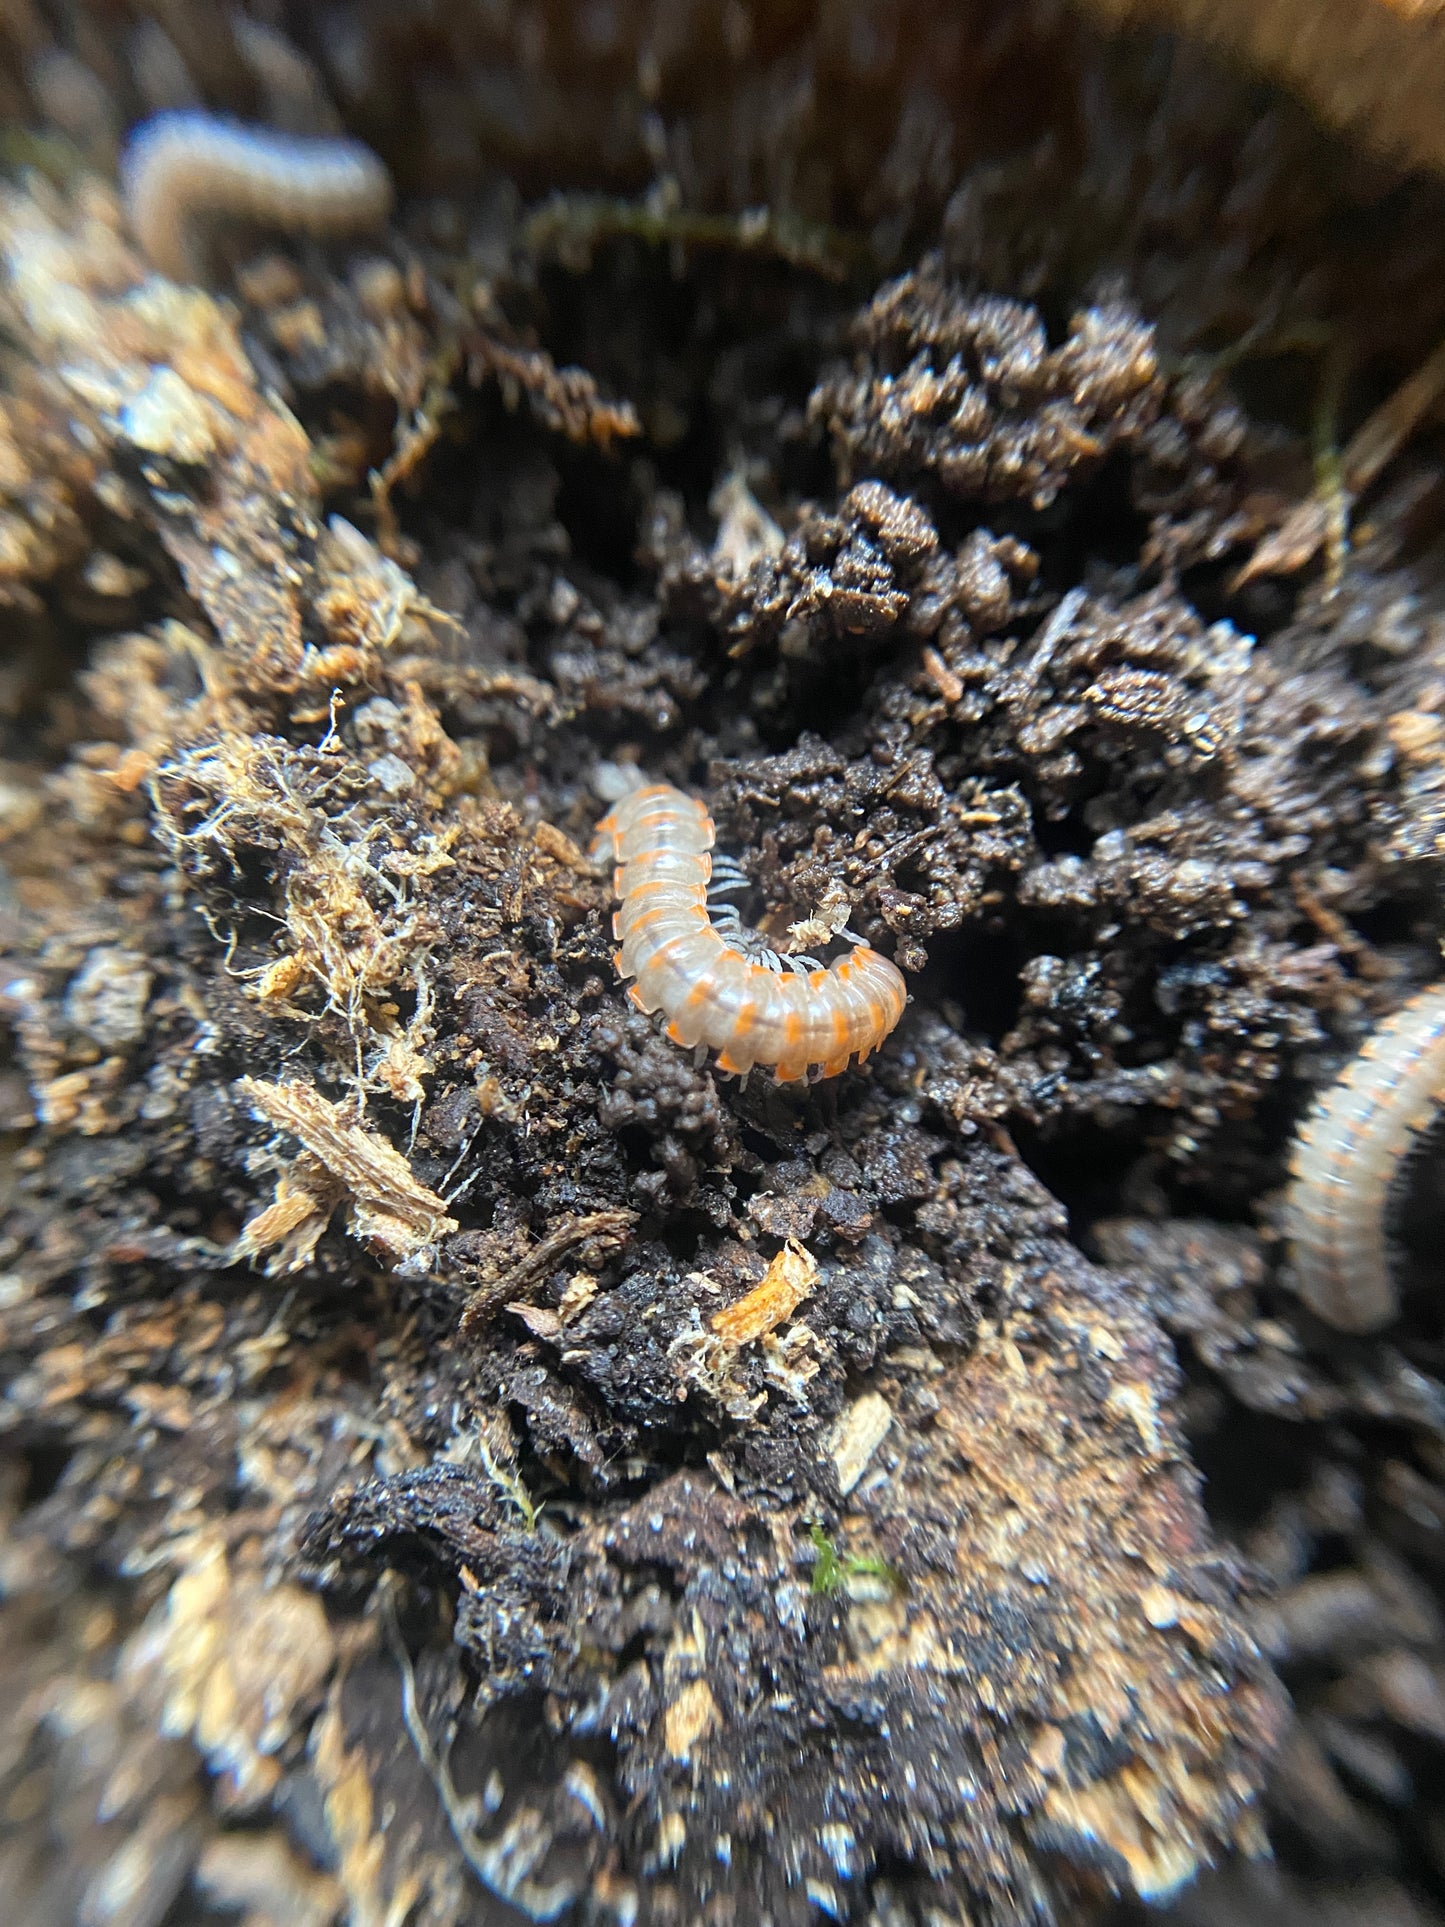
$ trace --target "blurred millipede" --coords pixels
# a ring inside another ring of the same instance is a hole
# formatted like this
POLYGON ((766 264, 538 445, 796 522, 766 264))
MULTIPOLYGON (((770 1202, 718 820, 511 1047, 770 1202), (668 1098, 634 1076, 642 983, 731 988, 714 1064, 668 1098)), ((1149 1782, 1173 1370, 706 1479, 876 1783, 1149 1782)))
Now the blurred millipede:
POLYGON ((1411 1145, 1445 1097, 1445 985, 1438 984, 1419 993, 1376 1030, 1336 1082, 1318 1100, 1297 1135, 1287 1209, 1299 1295, 1319 1317, 1340 1329, 1366 1333, 1392 1321, 1399 1304, 1391 1277, 1385 1223, 1389 1190, 1411 1145))
POLYGON ((682 1046, 718 1050, 720 1070, 744 1074, 757 1064, 773 1067, 780 1082, 802 1080, 816 1065, 827 1078, 866 1058, 896 1026, 908 1001, 905 980, 895 966, 857 938, 852 952, 826 967, 809 958, 747 953, 748 939, 733 909, 715 911, 730 932, 726 937, 710 915, 709 896, 741 887, 743 878, 725 858, 713 863, 714 824, 704 804, 669 785, 654 784, 635 791, 616 804, 597 827, 599 848, 610 840, 619 910, 613 920, 619 974, 635 980, 629 994, 642 1011, 667 1015, 667 1036, 682 1046))
POLYGON ((320 237, 379 225, 391 208, 392 186, 386 166, 362 143, 348 138, 292 136, 195 111, 175 111, 154 115, 134 129, 121 163, 122 194, 133 233, 153 265, 179 282, 201 278, 194 231, 195 224, 218 215, 320 237))

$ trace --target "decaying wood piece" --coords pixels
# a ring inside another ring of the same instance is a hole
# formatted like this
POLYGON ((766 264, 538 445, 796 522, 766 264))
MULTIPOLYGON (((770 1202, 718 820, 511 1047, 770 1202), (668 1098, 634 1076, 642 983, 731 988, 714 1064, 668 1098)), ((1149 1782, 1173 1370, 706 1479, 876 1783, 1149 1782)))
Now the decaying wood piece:
MULTIPOLYGON (((393 1263, 412 1260, 457 1228, 457 1221, 447 1216, 444 1201, 416 1180, 403 1156, 390 1144, 354 1121, 343 1106, 327 1099, 304 1080, 292 1079, 281 1085, 247 1077, 238 1080, 238 1092, 269 1122, 298 1139, 349 1202, 350 1228, 359 1239, 377 1244, 393 1263)), ((246 1256, 295 1236, 302 1222, 315 1215, 324 1196, 308 1189, 279 1199, 242 1231, 241 1246, 246 1256)))

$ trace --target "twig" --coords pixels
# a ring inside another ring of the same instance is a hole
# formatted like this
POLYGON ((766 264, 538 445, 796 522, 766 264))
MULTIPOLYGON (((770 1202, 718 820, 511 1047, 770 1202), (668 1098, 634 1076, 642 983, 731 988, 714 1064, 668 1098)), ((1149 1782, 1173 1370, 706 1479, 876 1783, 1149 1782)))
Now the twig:
POLYGON ((490 1281, 471 1294, 460 1315, 459 1330, 462 1337, 471 1337, 497 1306, 546 1274, 564 1254, 593 1239, 614 1249, 623 1245, 637 1214, 627 1210, 607 1210, 582 1215, 568 1221, 544 1238, 497 1280, 490 1281))
MULTIPOLYGON (((1347 521, 1355 502, 1376 481, 1445 392, 1445 345, 1443 341, 1410 377, 1361 425, 1340 456, 1330 456, 1325 463, 1325 489, 1320 488, 1320 447, 1316 444, 1316 490, 1293 510, 1278 530, 1264 538, 1230 583, 1233 592, 1259 576, 1292 574, 1307 565, 1323 545, 1331 547, 1337 557, 1341 551, 1339 524, 1347 521)), ((1316 421, 1323 422, 1328 410, 1328 386, 1316 421)))

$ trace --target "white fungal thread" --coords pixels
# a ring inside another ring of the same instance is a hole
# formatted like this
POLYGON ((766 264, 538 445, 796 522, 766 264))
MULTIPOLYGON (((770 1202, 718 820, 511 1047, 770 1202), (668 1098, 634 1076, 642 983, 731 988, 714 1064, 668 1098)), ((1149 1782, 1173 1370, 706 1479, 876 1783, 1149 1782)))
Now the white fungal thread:
POLYGON ((1291 1165, 1292 1179, 1286 1206, 1299 1296, 1320 1318, 1342 1330, 1365 1333, 1387 1325, 1398 1313, 1398 1295, 1392 1282, 1385 1222, 1389 1190, 1413 1142, 1445 1098, 1445 985, 1436 985, 1416 995, 1372 1034, 1359 1054, 1317 1102, 1298 1132, 1291 1165))
POLYGON ((816 1067, 828 1078, 865 1059, 896 1026, 908 1001, 905 980, 894 965, 856 937, 852 951, 826 968, 811 958, 778 956, 742 926, 735 907, 709 904, 710 888, 718 897, 743 887, 747 879, 730 859, 713 860, 714 824, 704 804, 669 785, 656 783, 623 797, 597 826, 598 845, 614 859, 616 963, 621 977, 635 979, 629 994, 642 1011, 667 1015, 667 1035, 678 1045, 716 1050, 720 1070, 744 1074, 757 1064, 773 1067, 779 1082, 798 1081, 816 1067))
POLYGON ((198 281, 203 273, 195 229, 213 217, 226 217, 320 237, 374 227, 384 220, 392 204, 392 183, 386 166, 362 143, 348 138, 292 136, 195 111, 176 111, 154 115, 134 129, 121 163, 121 190, 131 229, 153 266, 177 281, 198 281))

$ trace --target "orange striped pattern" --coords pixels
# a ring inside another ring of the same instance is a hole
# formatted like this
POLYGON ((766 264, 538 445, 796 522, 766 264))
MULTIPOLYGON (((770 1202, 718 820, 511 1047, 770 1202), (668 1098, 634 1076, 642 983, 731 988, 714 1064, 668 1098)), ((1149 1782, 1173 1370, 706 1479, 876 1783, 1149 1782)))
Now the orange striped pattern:
POLYGON ((896 1026, 907 1003, 907 989, 899 969, 865 944, 828 966, 804 974, 773 971, 732 946, 710 920, 707 901, 715 827, 703 803, 670 786, 658 784, 639 789, 618 803, 598 825, 598 843, 611 849, 619 908, 613 920, 619 975, 634 980, 630 994, 641 1010, 665 1013, 668 1037, 685 1048, 703 1045, 717 1053, 720 1070, 743 1074, 757 1064, 773 1068, 779 1081, 799 1081, 816 1068, 828 1078, 867 1058, 896 1026))

